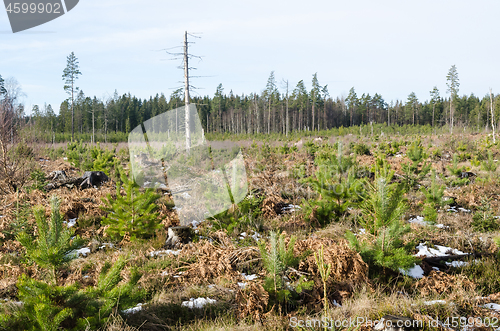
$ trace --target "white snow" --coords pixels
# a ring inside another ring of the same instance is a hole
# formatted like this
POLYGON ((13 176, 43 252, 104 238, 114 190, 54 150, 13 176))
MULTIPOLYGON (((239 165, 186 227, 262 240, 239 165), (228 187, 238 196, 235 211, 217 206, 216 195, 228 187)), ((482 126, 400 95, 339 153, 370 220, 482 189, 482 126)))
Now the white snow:
POLYGON ((446 262, 445 261, 446 265, 450 266, 455 267, 455 268, 469 265, 469 263, 464 261, 454 261, 450 262, 446 262))
POLYGON ((182 250, 157 250, 159 251, 154 251, 150 253, 151 258, 152 257, 157 256, 161 257, 166 256, 170 254, 174 255, 178 255, 181 251, 182 250))
POLYGON ((191 198, 191 194, 190 196, 187 192, 182 192, 184 193, 180 194, 184 199, 189 199, 191 198))
MULTIPOLYGON (((434 225, 425 220, 423 216, 417 216, 413 218, 410 218, 407 222, 424 226, 430 226, 434 225)), ((441 229, 448 228, 450 227, 442 224, 435 224, 434 226, 441 229)))
POLYGON ((201 222, 194 220, 190 223, 192 225, 193 229, 194 229, 196 230, 198 225, 201 223, 201 222))
POLYGON ((434 246, 437 248, 430 248, 425 245, 426 244, 421 243, 416 247, 418 251, 419 252, 413 256, 422 257, 420 256, 429 257, 433 257, 446 256, 450 254, 457 255, 461 254, 465 254, 465 253, 456 249, 453 249, 448 247, 437 245, 434 246))
POLYGON ((443 304, 446 304, 446 301, 444 300, 434 300, 430 301, 425 301, 424 304, 427 305, 443 304))
POLYGON ((203 298, 199 297, 201 298, 195 298, 197 299, 192 298, 191 297, 189 301, 183 301, 181 305, 182 306, 187 307, 191 309, 196 308, 202 308, 206 305, 208 304, 212 304, 216 303, 216 300, 208 298, 203 298))
POLYGON ((245 279, 246 280, 251 281, 256 279, 259 277, 255 274, 249 275, 247 275, 244 273, 242 273, 242 275, 245 279))
POLYGON ((145 304, 139 303, 136 306, 122 311, 125 314, 133 314, 137 312, 142 310, 142 306, 145 304))
POLYGON ((297 205, 290 204, 282 208, 282 212, 294 212, 298 209, 301 209, 301 207, 297 205))
POLYGON ((457 213, 459 211, 466 213, 470 213, 471 211, 471 210, 460 207, 459 206, 457 211, 457 207, 453 206, 446 210, 449 212, 453 212, 457 213))
POLYGON ((76 223, 77 218, 72 218, 74 219, 69 219, 68 222, 64 221, 62 222, 65 224, 67 224, 68 229, 69 227, 73 227, 76 223))
POLYGON ((258 242, 261 237, 261 235, 259 233, 255 232, 254 233, 252 236, 253 239, 258 242))
POLYGON ((244 289, 246 287, 247 283, 243 282, 239 282, 237 283, 240 288, 244 289))
POLYGON ((359 230, 359 234, 365 234, 366 232, 367 231, 363 228, 360 228, 359 230))
POLYGON ((68 253, 69 256, 73 256, 73 257, 77 258, 81 255, 84 257, 86 257, 87 254, 90 254, 90 248, 86 247, 82 248, 79 249, 75 250, 74 250, 68 253))
POLYGON ((100 247, 99 245, 99 249, 103 249, 107 247, 108 248, 113 248, 114 246, 114 244, 110 243, 103 243, 100 247))
POLYGON ((428 224, 424 219, 424 217, 420 216, 416 216, 415 218, 411 218, 409 219, 409 223, 413 223, 421 225, 428 225, 428 224))
POLYGON ((500 311, 500 304, 493 303, 490 303, 486 304, 482 307, 498 311, 499 313, 500 311))
POLYGON ((401 269, 400 270, 401 273, 405 275, 409 276, 413 278, 421 278, 424 276, 424 272, 420 265, 413 265, 415 266, 407 270, 401 269))
POLYGON ((449 228, 449 226, 445 226, 444 224, 436 224, 435 226, 438 228, 442 229, 447 228, 449 228))

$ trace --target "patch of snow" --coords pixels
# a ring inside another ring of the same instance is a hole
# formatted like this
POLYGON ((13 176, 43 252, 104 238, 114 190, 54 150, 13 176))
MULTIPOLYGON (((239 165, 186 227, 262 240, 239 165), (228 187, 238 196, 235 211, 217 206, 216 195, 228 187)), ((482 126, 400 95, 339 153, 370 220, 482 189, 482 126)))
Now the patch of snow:
POLYGON ((464 261, 453 261, 451 262, 445 262, 447 266, 451 266, 456 268, 465 266, 469 265, 469 263, 464 261))
POLYGON ((103 249, 108 247, 109 248, 113 248, 114 246, 114 244, 110 243, 103 243, 100 247, 99 245, 99 249, 103 249))
POLYGON ((447 209, 447 212, 456 212, 454 213, 458 212, 456 208, 454 207, 450 207, 452 208, 447 209))
POLYGON ((456 249, 453 249, 448 247, 437 245, 434 246, 437 248, 430 248, 425 245, 426 244, 421 243, 416 247, 418 251, 419 252, 413 256, 422 257, 422 256, 427 257, 433 257, 446 256, 450 254, 456 255, 465 254, 465 253, 456 249))
POLYGON ((191 198, 191 194, 190 196, 187 192, 182 192, 184 193, 180 194, 184 199, 189 199, 191 198))
POLYGON ((90 276, 86 275, 82 277, 85 279, 90 278, 90 276))
POLYGON ((69 159, 67 157, 63 157, 63 160, 67 161, 69 159))
POLYGON ((482 306, 485 308, 486 308, 498 311, 499 313, 500 311, 500 304, 493 303, 489 303, 482 306))
POLYGON ((449 226, 445 226, 444 224, 436 224, 435 226, 438 228, 442 229, 447 228, 449 228, 449 226))
POLYGON ((432 267, 433 270, 439 271, 441 270, 437 267, 432 267))
POLYGON ((409 276, 413 278, 421 278, 424 276, 424 272, 420 265, 413 265, 415 266, 407 270, 401 269, 399 269, 402 274, 409 276))
POLYGON ((69 219, 67 225, 67 227, 72 227, 77 224, 76 223, 77 218, 72 218, 74 219, 69 219))
MULTIPOLYGON (((407 222, 424 226, 430 226, 434 225, 426 221, 425 220, 423 216, 417 216, 413 218, 410 218, 407 222)), ((450 227, 442 224, 435 224, 434 226, 441 229, 448 228, 450 227)))
POLYGON ((367 231, 363 228, 360 228, 358 233, 361 234, 365 234, 366 232, 367 231))
POLYGON ((122 311, 125 314, 133 314, 138 312, 141 311, 144 304, 140 303, 139 302, 136 306, 122 311))
POLYGON ((409 223, 413 223, 423 225, 429 225, 424 219, 424 217, 420 216, 416 216, 415 218, 411 218, 409 219, 409 223))
POLYGON ((252 236, 253 239, 258 242, 261 237, 261 235, 259 233, 255 232, 254 233, 252 236))
POLYGON ((167 271, 163 271, 161 274, 161 276, 168 276, 169 275, 167 271))
POLYGON ((191 298, 189 299, 191 300, 182 302, 181 306, 191 308, 189 309, 198 308, 203 308, 205 305, 210 304, 215 304, 216 302, 216 300, 208 298, 200 298, 202 297, 194 299, 195 298, 191 298))
POLYGON ((247 234, 248 233, 245 232, 241 233, 239 238, 240 240, 244 240, 247 236, 247 234))
POLYGON ((466 213, 470 213, 471 211, 471 210, 460 207, 459 206, 458 210, 466 213))
POLYGON ((194 220, 190 223, 192 225, 193 229, 194 229, 196 230, 198 225, 202 222, 194 220))
POLYGON ((244 273, 242 273, 242 276, 246 279, 244 280, 251 281, 256 279, 259 277, 255 274, 249 275, 247 275, 244 273))
POLYGON ((239 282, 237 283, 240 288, 244 289, 246 287, 247 283, 243 282, 239 282))
POLYGON ((211 284, 207 286, 209 287, 208 288, 212 289, 213 287, 214 289, 215 285, 211 284))
POLYGON ((424 304, 427 305, 443 304, 446 304, 446 301, 444 300, 434 300, 430 301, 424 301, 424 304))
POLYGON ((67 254, 68 256, 72 256, 76 258, 77 258, 81 255, 84 257, 91 252, 90 248, 86 247, 82 248, 75 250, 72 251, 67 254))
POLYGON ((157 250, 159 251, 154 251, 150 253, 151 258, 152 257, 157 256, 162 257, 170 254, 177 255, 182 251, 180 250, 157 250))
POLYGON ((337 307, 341 307, 341 306, 334 298, 333 303, 333 305, 337 307))
POLYGON ((290 204, 286 206, 285 205, 282 209, 282 212, 294 212, 298 209, 301 209, 301 207, 297 205, 290 204))

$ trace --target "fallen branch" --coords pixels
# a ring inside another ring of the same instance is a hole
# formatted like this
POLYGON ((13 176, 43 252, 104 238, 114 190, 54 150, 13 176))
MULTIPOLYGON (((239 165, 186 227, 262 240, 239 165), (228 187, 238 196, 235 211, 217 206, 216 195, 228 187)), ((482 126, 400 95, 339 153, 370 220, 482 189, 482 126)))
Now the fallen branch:
POLYGON ((426 257, 421 260, 431 265, 441 266, 441 262, 461 260, 472 257, 473 258, 479 258, 494 255, 491 253, 474 253, 470 254, 466 254, 450 255, 444 256, 430 257, 426 257))

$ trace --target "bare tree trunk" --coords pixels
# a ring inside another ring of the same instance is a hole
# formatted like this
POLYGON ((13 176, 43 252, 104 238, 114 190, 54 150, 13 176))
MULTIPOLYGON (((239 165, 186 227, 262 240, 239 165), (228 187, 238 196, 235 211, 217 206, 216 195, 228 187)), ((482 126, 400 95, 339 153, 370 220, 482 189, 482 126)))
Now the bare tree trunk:
POLYGON ((188 55, 188 48, 187 35, 187 31, 185 31, 184 42, 184 65, 185 87, 185 120, 186 142, 186 152, 189 153, 191 144, 190 129, 190 121, 189 98, 189 78, 188 55))
POLYGON ((489 89, 490 95, 490 104, 491 118, 491 122, 493 133, 493 141, 494 145, 496 143, 495 134, 494 114, 493 105, 492 88, 489 89))
POLYGON ((452 93, 450 96, 450 134, 454 133, 453 132, 453 128, 454 122, 453 124, 454 120, 453 111, 452 105, 453 95, 452 93))

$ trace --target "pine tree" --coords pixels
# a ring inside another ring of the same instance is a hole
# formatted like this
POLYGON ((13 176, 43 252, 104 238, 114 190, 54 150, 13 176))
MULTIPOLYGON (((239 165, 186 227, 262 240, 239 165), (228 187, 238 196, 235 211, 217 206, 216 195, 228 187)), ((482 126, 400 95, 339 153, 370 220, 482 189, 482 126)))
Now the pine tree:
POLYGON ((67 58, 67 65, 63 72, 62 77, 65 83, 64 89, 71 97, 72 135, 72 141, 74 138, 74 93, 80 89, 74 85, 76 80, 81 73, 79 69, 79 63, 73 51, 67 58))
POLYGON ((289 267, 296 267, 302 257, 296 257, 293 252, 295 243, 297 239, 293 235, 287 245, 285 242, 285 234, 278 235, 276 232, 270 232, 270 248, 268 249, 264 241, 259 242, 259 248, 264 266, 268 273, 264 284, 264 288, 270 295, 273 302, 280 304, 285 303, 291 300, 294 294, 299 294, 305 289, 312 288, 313 282, 307 282, 303 276, 293 284, 286 283, 286 273, 289 267))
POLYGON ((365 262, 376 268, 386 268, 397 271, 411 267, 417 261, 409 252, 413 244, 411 243, 404 244, 402 240, 403 235, 410 232, 410 227, 403 224, 401 219, 406 209, 403 199, 403 191, 401 186, 397 184, 389 184, 394 172, 389 170, 387 166, 383 166, 381 170, 377 170, 374 184, 369 186, 368 197, 361 205, 363 216, 360 222, 366 231, 367 240, 359 240, 357 235, 349 231, 346 235, 348 240, 353 248, 359 252, 365 262))
POLYGON ((108 262, 103 266, 96 286, 90 286, 80 290, 77 283, 65 286, 58 286, 31 278, 23 274, 18 280, 17 284, 18 292, 17 297, 23 304, 23 309, 3 309, 0 313, 0 330, 31 330, 54 331, 63 329, 82 330, 98 330, 107 320, 115 308, 120 310, 134 306, 138 302, 143 301, 146 293, 144 289, 138 289, 137 284, 142 275, 132 268, 128 282, 122 282, 121 273, 127 264, 127 258, 122 256, 112 265, 108 262))
POLYGON ((6 88, 5 90, 4 80, 0 74, 0 96, 7 93, 6 88))
POLYGON ((129 179, 122 169, 119 169, 120 179, 117 183, 116 199, 113 199, 110 194, 103 201, 106 205, 103 209, 109 213, 102 221, 103 225, 110 225, 106 232, 116 239, 121 239, 128 233, 132 241, 153 236, 156 230, 161 228, 160 220, 156 211, 158 207, 155 203, 161 195, 154 193, 154 189, 147 189, 142 193, 134 179, 129 179), (121 196, 121 188, 122 182, 125 190, 125 195, 121 196))
POLYGON ((25 232, 21 232, 16 238, 26 249, 27 256, 43 268, 48 269, 52 283, 56 284, 56 272, 59 267, 73 259, 74 255, 70 254, 71 251, 81 246, 83 242, 79 237, 72 239, 74 231, 64 227, 62 217, 59 210, 60 204, 60 200, 54 195, 50 201, 52 213, 49 221, 45 216, 45 209, 41 207, 36 208, 34 212, 38 231, 36 240, 25 232))
POLYGON ((415 186, 428 174, 431 168, 431 163, 424 161, 429 156, 425 153, 424 148, 421 144, 420 139, 411 144, 407 151, 407 155, 411 162, 402 164, 402 169, 404 173, 403 178, 404 176, 405 188, 408 190, 412 189, 415 186))
POLYGON ((436 181, 436 172, 433 168, 431 176, 431 184, 429 188, 421 187, 421 191, 426 197, 426 202, 424 208, 424 216, 428 222, 434 222, 437 218, 437 208, 451 202, 448 200, 443 200, 445 185, 438 185, 436 181))

